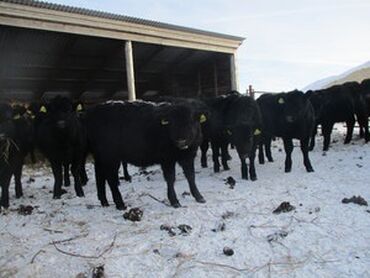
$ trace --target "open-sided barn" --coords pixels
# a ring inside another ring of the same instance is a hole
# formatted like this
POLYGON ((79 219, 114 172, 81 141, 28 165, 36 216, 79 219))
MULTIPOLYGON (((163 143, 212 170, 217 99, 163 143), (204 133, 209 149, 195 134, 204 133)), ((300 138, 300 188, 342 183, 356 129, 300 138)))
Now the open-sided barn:
POLYGON ((0 0, 0 99, 26 101, 52 97, 57 94, 66 94, 75 99, 82 99, 88 102, 93 102, 109 98, 118 99, 133 99, 156 93, 186 96, 203 95, 216 95, 238 88, 235 59, 236 51, 244 39, 239 37, 204 31, 136 18, 96 11, 30 0, 0 0))

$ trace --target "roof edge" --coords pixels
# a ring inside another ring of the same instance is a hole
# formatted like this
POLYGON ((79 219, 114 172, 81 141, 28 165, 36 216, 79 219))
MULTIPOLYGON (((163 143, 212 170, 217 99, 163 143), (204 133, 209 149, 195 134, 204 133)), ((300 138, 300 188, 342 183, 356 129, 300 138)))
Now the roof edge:
POLYGON ((83 15, 125 22, 144 25, 154 27, 171 30, 197 34, 215 37, 230 40, 237 41, 241 43, 246 39, 243 37, 236 36, 198 29, 197 28, 185 27, 173 24, 165 23, 157 21, 144 19, 107 12, 83 8, 75 7, 67 5, 57 4, 44 1, 30 0, 0 0, 2 2, 26 6, 57 11, 83 15))

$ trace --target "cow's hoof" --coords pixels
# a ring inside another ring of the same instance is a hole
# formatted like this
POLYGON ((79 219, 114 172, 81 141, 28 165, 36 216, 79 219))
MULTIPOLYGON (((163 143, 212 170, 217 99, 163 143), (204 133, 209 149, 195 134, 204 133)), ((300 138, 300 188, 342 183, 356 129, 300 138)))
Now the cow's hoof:
POLYGON ((81 198, 81 197, 85 197, 84 193, 82 191, 81 193, 77 193, 77 196, 81 198))
POLYGON ((314 169, 312 168, 307 168, 307 170, 306 168, 307 172, 314 172, 314 169))
POLYGON ((225 171, 231 170, 230 169, 230 167, 229 166, 225 166, 223 167, 225 171))
POLYGON ((273 158, 271 158, 267 160, 270 162, 274 162, 273 158))
POLYGON ((59 195, 55 195, 54 194, 53 199, 61 199, 61 193, 60 195, 58 194, 59 195))
POLYGON ((202 197, 198 197, 200 198, 196 198, 196 202, 201 203, 206 203, 206 200, 202 197))
POLYGON ((101 201, 101 206, 104 207, 109 207, 109 203, 106 201, 102 202, 101 201))
POLYGON ((116 209, 119 210, 126 210, 127 208, 128 207, 124 204, 118 204, 120 205, 116 205, 116 209))
POLYGON ((290 173, 291 171, 291 169, 285 169, 285 173, 290 173))
POLYGON ((180 208, 181 206, 182 205, 178 202, 174 203, 170 205, 175 208, 180 208))
POLYGON ((23 193, 21 194, 16 194, 16 198, 18 199, 22 197, 23 197, 23 193))
POLYGON ((251 181, 256 181, 257 179, 257 177, 256 176, 252 177, 251 175, 251 181))
POLYGON ((206 164, 201 164, 202 169, 203 168, 207 168, 209 166, 206 164))

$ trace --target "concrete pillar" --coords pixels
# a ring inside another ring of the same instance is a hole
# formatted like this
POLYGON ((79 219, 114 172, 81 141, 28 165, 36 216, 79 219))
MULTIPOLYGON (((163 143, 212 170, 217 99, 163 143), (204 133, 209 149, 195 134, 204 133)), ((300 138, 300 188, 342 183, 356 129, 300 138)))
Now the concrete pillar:
POLYGON ((132 101, 136 100, 135 80, 134 65, 133 59, 132 42, 130 41, 126 41, 125 44, 125 49, 126 69, 127 80, 128 94, 128 100, 132 101))
POLYGON ((235 90, 238 91, 239 89, 238 79, 237 76, 238 74, 236 62, 236 53, 230 55, 230 70, 231 90, 235 90))

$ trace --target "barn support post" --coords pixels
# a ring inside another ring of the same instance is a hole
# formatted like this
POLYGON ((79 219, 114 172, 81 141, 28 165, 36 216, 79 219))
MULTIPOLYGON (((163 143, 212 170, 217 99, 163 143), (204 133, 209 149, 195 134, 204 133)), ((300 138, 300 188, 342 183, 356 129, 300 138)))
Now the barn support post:
POLYGON ((239 90, 239 86, 237 76, 238 75, 236 61, 236 52, 234 52, 234 53, 230 55, 230 72, 231 90, 235 90, 237 91, 239 90))
POLYGON ((126 70, 127 80, 128 96, 128 100, 132 101, 136 100, 135 80, 134 68, 133 55, 132 46, 132 42, 130 41, 126 41, 125 44, 125 50, 126 70))
POLYGON ((214 85, 214 95, 217 96, 218 96, 218 76, 217 65, 215 61, 213 64, 213 69, 214 85))
POLYGON ((197 75, 197 80, 198 90, 197 95, 200 96, 202 95, 202 85, 201 72, 199 69, 197 75))

